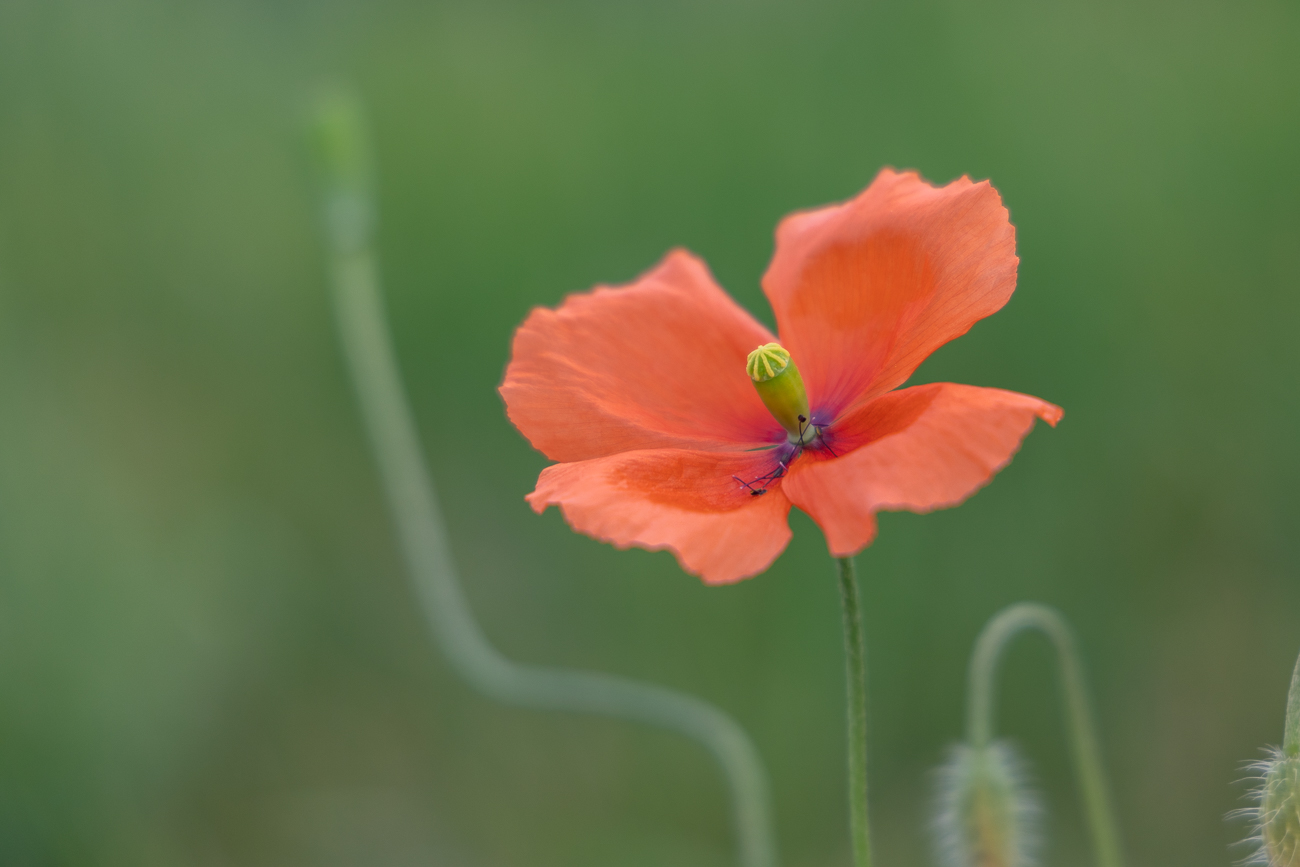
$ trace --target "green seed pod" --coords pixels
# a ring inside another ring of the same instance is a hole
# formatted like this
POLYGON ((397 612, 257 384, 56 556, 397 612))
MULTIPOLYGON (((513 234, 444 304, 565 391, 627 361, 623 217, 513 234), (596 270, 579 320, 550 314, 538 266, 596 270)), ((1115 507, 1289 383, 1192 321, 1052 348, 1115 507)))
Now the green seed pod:
POLYGON ((809 404, 803 380, 788 351, 776 343, 769 343, 755 349, 748 356, 746 370, 761 399, 776 420, 785 428, 793 442, 808 444, 815 438, 815 429, 810 420, 809 404))
POLYGON ((1037 801, 1025 783, 1022 762, 1007 741, 997 741, 981 749, 963 744, 953 748, 945 765, 940 769, 936 816, 933 825, 940 862, 946 867, 1030 867, 1038 840, 1037 821, 1040 812, 1037 801))

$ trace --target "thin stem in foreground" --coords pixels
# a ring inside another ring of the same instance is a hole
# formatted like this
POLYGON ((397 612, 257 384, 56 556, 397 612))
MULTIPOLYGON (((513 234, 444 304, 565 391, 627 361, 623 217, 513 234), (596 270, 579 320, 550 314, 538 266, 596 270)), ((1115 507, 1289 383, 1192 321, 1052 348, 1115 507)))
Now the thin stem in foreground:
POLYGON ((1118 831, 1109 797, 1109 792, 1093 720, 1081 659, 1072 633, 1065 621, 1054 609, 1039 604, 1021 603, 1005 609, 988 623, 977 640, 969 671, 968 740, 973 747, 985 748, 993 739, 997 668, 1005 648, 1016 635, 1028 629, 1037 629, 1049 638, 1057 651, 1066 718, 1081 793, 1093 842, 1094 853, 1099 867, 1123 867, 1118 831))
POLYGON ((474 688, 498 701, 527 707, 601 714, 674 730, 702 744, 716 758, 728 784, 741 867, 776 867, 777 853, 765 775, 760 756, 745 731, 727 713, 696 697, 611 675, 517 664, 500 653, 482 632, 461 589, 431 475, 426 465, 385 320, 377 265, 371 248, 374 214, 364 127, 357 101, 338 95, 320 106, 316 118, 335 310, 342 343, 409 574, 434 640, 457 673, 474 688))
POLYGON ((850 827, 855 867, 871 867, 871 858, 868 807, 867 753, 867 701, 865 645, 854 564, 852 558, 838 558, 839 576, 843 607, 843 620, 846 662, 848 763, 850 827))

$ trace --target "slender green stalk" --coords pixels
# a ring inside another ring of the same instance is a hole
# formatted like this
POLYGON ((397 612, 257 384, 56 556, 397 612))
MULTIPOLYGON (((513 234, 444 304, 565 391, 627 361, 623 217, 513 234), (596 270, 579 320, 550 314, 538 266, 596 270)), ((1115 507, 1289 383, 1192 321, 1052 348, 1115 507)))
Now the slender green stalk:
POLYGON ((1094 854, 1099 867, 1123 867, 1118 832, 1109 797, 1109 791, 1094 726, 1080 654, 1068 625, 1055 610, 1038 604, 1022 603, 1007 608, 990 621, 978 638, 969 670, 968 741, 975 748, 986 748, 992 739, 995 725, 995 701, 997 668, 1005 648, 1015 636, 1026 630, 1035 629, 1045 634, 1056 648, 1059 661, 1064 707, 1081 794, 1093 843, 1094 854))
POLYGON ((474 688, 498 701, 528 707, 602 714, 674 730, 703 744, 720 764, 729 788, 741 867, 776 867, 777 855, 765 775, 760 756, 744 730, 725 712, 693 696, 611 675, 520 665, 504 657, 491 645, 474 618, 457 576, 431 476, 426 466, 385 321, 376 262, 371 249, 374 216, 365 130, 357 102, 341 94, 321 103, 315 117, 337 325, 408 570, 434 640, 458 674, 474 688))
POLYGON ((1300 754, 1300 658, 1298 658, 1293 673, 1289 690, 1285 722, 1285 729, 1283 747, 1283 751, 1287 757, 1295 757, 1300 754))
POLYGON ((870 843, 868 804, 867 753, 867 699, 865 645, 854 564, 852 557, 838 559, 840 584, 843 606, 843 620, 846 662, 848 762, 850 825, 854 867, 870 867, 872 862, 870 843))

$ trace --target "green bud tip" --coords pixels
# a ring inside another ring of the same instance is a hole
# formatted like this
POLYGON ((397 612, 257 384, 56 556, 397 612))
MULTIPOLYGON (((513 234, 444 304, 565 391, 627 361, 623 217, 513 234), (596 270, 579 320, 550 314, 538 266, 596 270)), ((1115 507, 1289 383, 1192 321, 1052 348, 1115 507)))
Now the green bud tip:
POLYGON ((1026 867, 1034 863, 1034 851, 1038 844, 1037 822, 1040 811, 1037 801, 1024 782, 1023 764, 1007 741, 998 741, 982 748, 963 745, 956 746, 939 774, 939 789, 933 826, 940 862, 946 867, 1026 867))
POLYGON ((802 378, 789 352, 777 343, 768 343, 752 351, 747 358, 746 370, 765 406, 788 433, 790 442, 809 446, 818 436, 818 430, 812 423, 806 391, 802 378))

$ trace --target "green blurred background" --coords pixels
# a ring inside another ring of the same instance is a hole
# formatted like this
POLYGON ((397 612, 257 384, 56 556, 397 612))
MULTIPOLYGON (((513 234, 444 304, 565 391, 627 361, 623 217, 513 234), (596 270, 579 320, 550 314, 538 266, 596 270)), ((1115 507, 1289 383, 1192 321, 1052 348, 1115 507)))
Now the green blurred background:
MULTIPOLYGON (((987 616, 1021 598, 1054 603, 1074 622, 1087 652, 1131 865, 1227 865, 1243 828, 1222 820, 1242 795, 1240 764, 1280 737, 1287 679, 1300 645, 1300 346, 1300 8, 1291 2, 839 3, 822 2, 314 3, 5 0, 0 6, 0 863, 7 865, 520 865, 728 865, 733 857, 724 787, 705 753, 677 737, 602 720, 501 708, 468 691, 428 643, 400 562, 333 331, 302 117, 321 83, 352 82, 369 106, 380 166, 381 252, 395 338, 472 603, 491 638, 515 659, 628 674, 695 692, 732 711, 754 735, 770 767, 785 865, 847 865, 841 642, 834 570, 815 525, 794 513, 795 541, 767 575, 731 588, 704 588, 665 553, 617 552, 530 512, 522 499, 545 462, 506 422, 496 391, 513 329, 531 308, 598 283, 628 281, 676 244, 700 253, 744 306, 771 322, 758 286, 782 214, 854 195, 884 165, 915 168, 937 183, 966 173, 995 181, 1019 230, 1020 289, 1006 309, 927 361, 913 381, 949 380, 1032 392, 1067 408, 1061 427, 1039 429, 995 483, 957 511, 882 517, 879 541, 861 556, 873 691, 872 778, 880 864, 925 865, 930 771, 960 732, 966 651, 987 616)), ((1048 864, 1089 865, 1046 643, 1025 638, 1007 671, 1004 723, 1032 759, 1050 808, 1048 864)))

